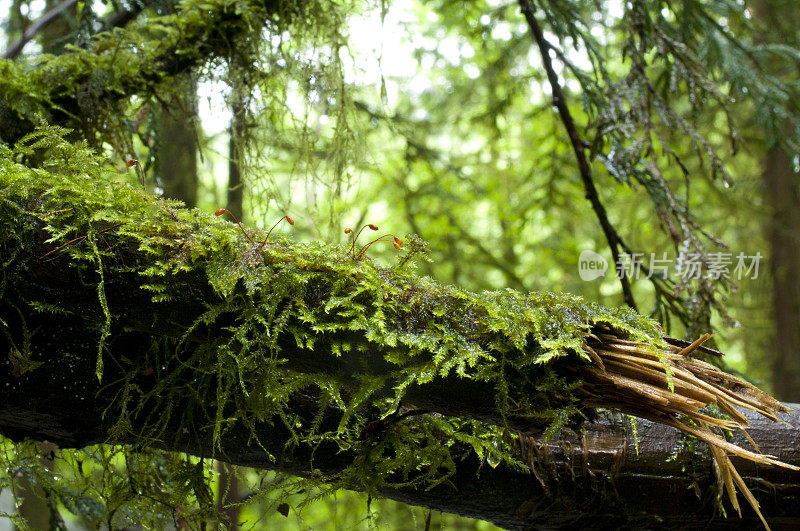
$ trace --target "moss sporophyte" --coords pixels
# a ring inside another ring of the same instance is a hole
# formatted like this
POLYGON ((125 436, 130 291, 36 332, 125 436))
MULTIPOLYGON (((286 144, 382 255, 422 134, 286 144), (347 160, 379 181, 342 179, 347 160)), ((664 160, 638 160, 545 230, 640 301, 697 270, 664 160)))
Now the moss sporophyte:
MULTIPOLYGON (((760 463, 790 467, 773 458, 729 444, 720 433, 747 423, 733 405, 743 403, 775 420, 784 407, 754 386, 692 356, 702 341, 685 346, 669 344, 657 323, 626 308, 606 308, 570 294, 526 293, 509 290, 474 293, 418 276, 404 267, 426 247, 417 236, 384 235, 356 248, 360 232, 379 228, 367 223, 346 244, 297 243, 281 236, 281 245, 266 245, 274 227, 289 216, 282 216, 258 244, 242 225, 219 221, 226 208, 212 214, 154 197, 127 183, 85 144, 66 142, 66 130, 44 126, 11 148, 0 147, 0 207, 3 211, 0 245, 6 254, 1 292, 33 321, 39 314, 27 308, 47 308, 49 317, 71 323, 75 315, 92 314, 84 323, 97 359, 102 386, 120 386, 103 418, 115 418, 108 435, 145 446, 174 434, 210 432, 214 448, 221 452, 227 436, 241 428, 256 449, 267 425, 287 430, 287 447, 331 445, 355 456, 330 482, 371 492, 395 485, 429 487, 443 483, 456 469, 456 461, 466 447, 492 465, 521 466, 514 449, 512 428, 555 438, 563 429, 577 429, 582 418, 598 408, 611 408, 672 426, 709 444, 722 472, 723 487, 733 500, 736 486, 758 510, 729 460, 728 453, 760 463), (364 258, 371 245, 384 241, 402 252, 395 267, 382 267, 364 258), (67 296, 43 301, 71 276, 77 285, 93 287, 97 299, 67 296), (42 260, 59 260, 57 283, 33 297, 26 290, 54 269, 36 267, 42 260), (318 403, 318 414, 302 417, 293 406, 298 397, 318 403), (132 332, 143 338, 141 349, 118 355, 132 332), (18 162, 35 154, 40 163, 35 169, 18 162), (457 396, 452 389, 472 390, 457 396)), ((16 313, 4 313, 0 325, 10 338, 18 336, 16 313)))
POLYGON ((140 183, 143 190, 146 190, 145 181, 145 175, 140 163, 138 159, 129 159, 126 164, 127 168, 130 168, 134 166, 137 168, 137 176, 140 180, 140 183))
POLYGON ((352 229, 348 228, 345 228, 344 233, 352 236, 352 242, 349 251, 349 255, 354 259, 359 260, 365 256, 370 246, 376 243, 381 242, 391 243, 396 250, 401 250, 403 243, 402 239, 393 234, 386 234, 374 239, 361 247, 357 253, 355 250, 355 246, 362 231, 366 228, 375 231, 380 229, 374 224, 370 223, 363 226, 356 234, 352 235, 352 229))

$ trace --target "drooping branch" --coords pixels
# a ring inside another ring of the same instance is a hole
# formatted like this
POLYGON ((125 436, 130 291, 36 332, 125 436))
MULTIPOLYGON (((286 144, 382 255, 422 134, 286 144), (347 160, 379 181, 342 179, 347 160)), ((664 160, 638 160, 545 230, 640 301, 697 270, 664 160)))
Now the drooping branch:
MULTIPOLYGON (((10 45, 6 51, 2 54, 2 59, 14 59, 18 57, 24 49, 25 45, 55 20, 61 14, 75 5, 78 0, 65 0, 43 15, 32 24, 24 33, 22 37, 10 45)), ((133 3, 127 8, 122 6, 105 20, 103 24, 106 28, 112 28, 123 27, 136 18, 149 1, 147 0, 139 0, 133 3)))
MULTIPOLYGON (((577 162, 579 171, 586 193, 586 197, 590 202, 607 241, 615 264, 621 264, 619 250, 622 243, 620 236, 609 220, 604 206, 600 200, 599 195, 593 180, 591 167, 585 153, 586 146, 579 133, 569 108, 556 73, 553 67, 550 53, 551 47, 545 38, 542 30, 535 16, 530 0, 519 0, 519 4, 536 42, 545 68, 553 99, 553 103, 556 107, 566 130, 577 162)), ((632 292, 629 279, 624 268, 620 268, 618 274, 623 292, 624 302, 632 308, 636 310, 636 304, 632 292)))
POLYGON ((112 28, 123 27, 135 19, 150 2, 152 0, 140 0, 131 3, 128 7, 122 7, 122 6, 105 20, 105 27, 112 28))
POLYGON ((37 35, 41 31, 65 11, 74 6, 78 0, 65 0, 36 20, 24 33, 20 39, 10 45, 8 49, 2 55, 2 59, 12 59, 17 57, 22 51, 25 45, 37 35))
MULTIPOLYGON (((27 43, 46 27, 62 13, 76 3, 78 0, 66 0, 43 15, 31 26, 19 40, 10 45, 8 49, 1 57, 5 59, 13 59, 19 56, 27 43)), ((138 16, 144 8, 153 3, 153 0, 137 0, 126 5, 118 5, 116 10, 105 19, 102 23, 104 29, 124 27, 138 16)))

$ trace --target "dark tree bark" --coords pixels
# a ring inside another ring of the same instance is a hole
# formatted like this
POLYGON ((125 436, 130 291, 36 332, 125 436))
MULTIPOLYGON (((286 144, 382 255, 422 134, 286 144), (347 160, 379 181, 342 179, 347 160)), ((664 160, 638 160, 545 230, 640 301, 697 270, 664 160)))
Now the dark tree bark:
POLYGON ((225 462, 218 462, 219 478, 217 488, 217 508, 225 517, 230 528, 234 529, 238 528, 240 513, 240 506, 236 505, 242 502, 239 493, 239 481, 235 473, 234 467, 230 464, 225 462))
POLYGON ((231 106, 231 123, 229 129, 229 154, 228 177, 228 187, 226 193, 226 208, 239 219, 244 219, 243 203, 244 195, 244 185, 241 172, 241 160, 242 154, 241 141, 244 130, 244 103, 234 88, 233 100, 231 106))
MULTIPOLYGON (((790 154, 779 144, 768 149, 763 162, 762 180, 767 205, 769 209, 766 234, 770 250, 770 270, 772 278, 772 305, 775 328, 775 347, 772 354, 772 381, 776 397, 783 400, 800 401, 800 355, 797 348, 800 343, 800 248, 800 179, 790 154)), ((794 45, 798 42, 796 28, 798 18, 795 13, 795 3, 783 0, 761 0, 753 5, 758 17, 768 30, 763 36, 766 42, 794 45)), ((772 70, 781 69, 780 65, 773 61, 769 66, 772 70)), ((797 64, 782 65, 796 70, 797 64)), ((791 130, 786 130, 787 138, 791 136, 791 130)))
MULTIPOLYGON (((229 142, 228 185, 226 197, 226 208, 240 220, 244 220, 243 209, 243 183, 241 178, 239 144, 243 130, 242 103, 234 93, 234 100, 231 106, 231 123, 229 129, 229 142)), ((236 505, 242 501, 239 495, 239 481, 232 466, 228 463, 220 462, 219 467, 220 476, 218 486, 218 508, 233 526, 238 524, 240 512, 240 507, 236 505)))
MULTIPOLYGON (((465 450, 465 459, 459 461, 456 474, 448 482, 431 490, 386 490, 382 494, 399 501, 490 521, 504 528, 553 529, 617 529, 626 525, 632 528, 715 529, 757 528, 758 520, 746 506, 743 520, 716 516, 714 471, 708 450, 702 442, 692 449, 674 429, 647 421, 638 421, 638 452, 628 423, 617 417, 603 417, 585 426, 586 432, 582 437, 566 437, 548 444, 523 434, 517 457, 531 469, 492 468, 465 450)), ((108 405, 108 393, 96 394, 92 351, 84 368, 85 380, 64 388, 64 366, 56 362, 44 372, 39 369, 26 378, 16 378, 6 371, 0 379, 0 432, 15 439, 25 436, 49 440, 65 447, 106 440, 101 413, 108 405)), ((258 434, 267 451, 281 457, 273 463, 261 448, 247 445, 248 435, 240 429, 226 436, 223 461, 251 467, 276 469, 299 475, 310 475, 312 468, 331 475, 341 470, 354 456, 332 444, 314 449, 314 467, 310 463, 312 449, 301 445, 289 453, 284 449, 288 435, 279 420, 271 427, 263 426, 258 434)), ((800 523, 800 474, 787 470, 753 466, 750 462, 736 459, 735 464, 758 499, 772 529, 796 529, 800 523)), ((750 414, 751 434, 764 452, 773 454, 790 463, 800 464, 800 419, 792 415, 789 425, 777 424, 750 414)), ((175 432, 162 447, 202 456, 211 456, 210 439, 192 439, 175 432)), ((296 399, 291 410, 305 418, 314 418, 318 404, 310 397, 296 399)), ((57 339, 64 352, 80 346, 57 339)), ((114 353, 124 355, 126 348, 115 344, 114 353)), ((741 435, 734 436, 734 443, 747 444, 741 435)), ((339 417, 332 414, 329 420, 334 426, 339 417)), ((49 356, 63 353, 49 351, 49 356)))
POLYGON ((189 75, 175 77, 177 89, 168 108, 162 108, 159 118, 159 131, 156 158, 156 170, 164 185, 164 193, 166 197, 181 200, 190 208, 197 205, 198 181, 196 128, 197 114, 197 82, 189 75))
POLYGON ((776 341, 773 353, 772 380, 776 396, 784 400, 800 401, 800 356, 797 349, 800 344, 800 208, 800 180, 794 170, 794 164, 782 147, 774 147, 767 155, 763 172, 763 179, 771 212, 767 229, 771 258, 773 313, 775 325, 776 341))

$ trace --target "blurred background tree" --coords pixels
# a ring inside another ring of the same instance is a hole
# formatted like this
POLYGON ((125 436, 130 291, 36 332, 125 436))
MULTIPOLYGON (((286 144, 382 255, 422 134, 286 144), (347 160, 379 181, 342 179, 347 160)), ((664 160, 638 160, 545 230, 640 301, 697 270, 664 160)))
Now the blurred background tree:
MULTIPOLYGON (((671 335, 691 339, 712 330, 729 366, 790 401, 800 400, 800 319, 797 109, 798 60, 796 12, 790 0, 638 1, 428 2, 406 1, 303 5, 305 21, 290 32, 267 25, 262 38, 233 43, 210 60, 175 78, 173 86, 130 97, 112 135, 97 142, 119 164, 131 155, 140 159, 160 192, 209 211, 224 206, 252 224, 266 227, 286 212, 298 220, 292 238, 343 241, 343 228, 373 222, 397 233, 416 233, 429 243, 432 260, 421 266, 426 275, 473 290, 506 288, 573 292, 607 305, 630 304, 660 320, 671 335), (582 250, 594 250, 610 263, 609 273, 593 282, 580 280, 578 262, 582 250), (681 255, 702 263, 702 278, 686 279, 673 266, 681 255), (737 254, 762 257, 758 271, 735 279, 737 254), (707 275, 723 256, 731 257, 730 278, 707 275), (621 281, 613 273, 615 259, 633 262, 627 278, 621 281), (650 259, 668 259, 670 267, 663 269, 650 259)), ((176 10, 170 0, 95 3, 14 0, 4 2, 6 55, 33 64, 40 53, 68 53, 69 46, 84 47, 98 31, 131 25, 148 38, 148 22, 176 10), (48 23, 29 36, 37 21, 57 11, 48 23)), ((253 525, 316 527, 332 521, 338 527, 426 525, 427 512, 342 493, 289 518, 260 515, 258 501, 230 514, 253 525)), ((217 496, 232 501, 248 496, 246 481, 235 482, 224 468, 217 496)), ((442 526, 484 526, 460 522, 442 515, 442 526)))

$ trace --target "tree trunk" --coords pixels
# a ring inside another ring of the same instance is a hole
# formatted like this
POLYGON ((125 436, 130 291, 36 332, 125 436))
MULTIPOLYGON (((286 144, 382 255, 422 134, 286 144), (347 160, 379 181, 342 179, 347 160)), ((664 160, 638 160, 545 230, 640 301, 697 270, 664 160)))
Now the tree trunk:
MULTIPOLYGON (((637 421, 638 443, 627 420, 610 414, 585 425, 585 434, 545 443, 535 436, 521 435, 515 456, 526 466, 520 470, 499 464, 495 469, 466 450, 454 476, 441 485, 429 490, 386 489, 381 494, 398 501, 488 521, 507 529, 616 529, 622 527, 672 529, 729 529, 758 528, 758 519, 746 506, 741 521, 728 506, 729 519, 718 515, 714 466, 704 443, 694 445, 674 429, 645 420, 637 421)), ((112 393, 104 392, 95 397, 98 390, 91 362, 85 365, 85 380, 69 388, 66 396, 51 391, 64 385, 64 367, 59 364, 43 373, 41 368, 26 378, 13 378, 8 371, 0 379, 0 390, 14 386, 12 391, 0 391, 0 433, 17 438, 25 436, 51 440, 66 448, 106 439, 101 413, 112 393)), ((330 444, 315 448, 300 446, 286 453, 287 432, 277 418, 272 427, 263 426, 259 431, 261 446, 249 445, 247 433, 239 428, 226 436, 223 460, 248 467, 275 469, 297 475, 334 474, 352 461, 354 454, 330 444), (277 462, 270 460, 264 450, 280 457, 277 462), (310 466, 310 454, 314 451, 314 467, 310 466)), ((756 466, 746 460, 733 460, 760 503, 764 514, 773 530, 794 530, 800 526, 800 473, 756 466)), ((785 426, 746 412, 752 426, 749 431, 765 453, 773 454, 790 463, 800 464, 800 419, 794 414, 785 426)), ((212 452, 210 438, 195 439, 168 432, 164 448, 208 457, 212 452)), ((313 418, 317 412, 317 403, 308 397, 294 401, 291 409, 303 418, 313 418)), ((731 441, 747 446, 745 438, 737 433, 731 441)), ((323 422, 335 425, 339 417, 333 414, 323 422)), ((62 339, 58 340, 67 351, 71 346, 62 339)))
POLYGON ((194 207, 197 203, 198 181, 196 127, 197 113, 197 82, 189 75, 175 77, 177 89, 173 99, 174 105, 168 108, 162 108, 159 119, 159 128, 156 169, 164 186, 164 195, 169 198, 181 200, 189 207, 194 207))
POLYGON ((234 467, 228 463, 220 461, 218 465, 219 476, 217 494, 217 507, 219 512, 224 515, 227 521, 228 529, 239 529, 240 508, 237 504, 241 503, 241 499, 239 495, 239 481, 235 473, 234 467))
POLYGON ((773 284, 773 309, 776 332, 776 341, 773 356, 772 377, 775 395, 784 400, 800 401, 800 355, 797 350, 800 343, 800 207, 799 180, 792 161, 782 147, 774 147, 768 153, 763 175, 768 201, 771 208, 768 231, 771 254, 771 268, 773 284))
POLYGON ((243 201, 244 195, 244 185, 241 172, 241 157, 243 156, 241 146, 241 141, 244 130, 244 111, 242 99, 236 92, 234 87, 233 101, 231 107, 231 122, 229 130, 229 161, 228 182, 226 208, 236 216, 240 220, 244 219, 243 201))
MULTIPOLYGON (((772 290, 773 314, 775 325, 775 346, 772 356, 772 382, 776 396, 783 400, 800 401, 800 355, 797 348, 800 343, 800 210, 798 206, 800 199, 800 175, 795 169, 796 163, 780 144, 769 148, 763 165, 762 178, 769 214, 766 230, 770 249, 770 268, 773 283, 772 290)), ((793 45, 797 44, 795 4, 784 0, 761 0, 754 5, 758 18, 769 30, 764 36, 764 42, 793 45)), ((774 71, 787 67, 774 60, 768 66, 774 71)), ((788 68, 797 69, 797 64, 789 63, 788 68)), ((792 131, 786 130, 785 135, 790 138, 792 131)))

